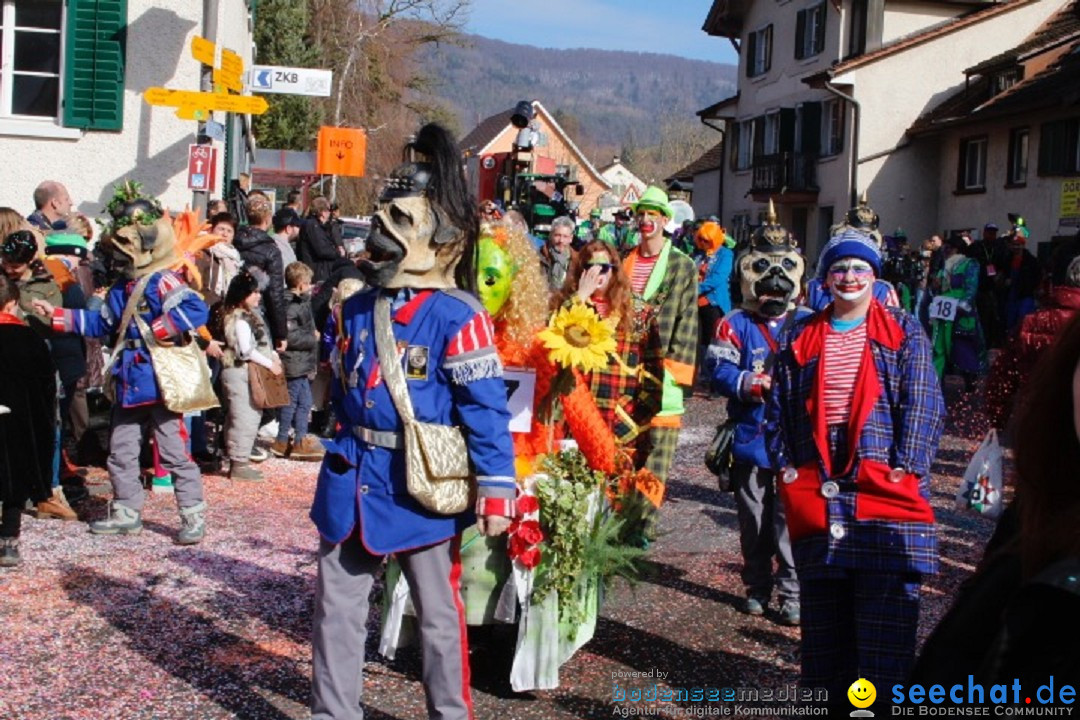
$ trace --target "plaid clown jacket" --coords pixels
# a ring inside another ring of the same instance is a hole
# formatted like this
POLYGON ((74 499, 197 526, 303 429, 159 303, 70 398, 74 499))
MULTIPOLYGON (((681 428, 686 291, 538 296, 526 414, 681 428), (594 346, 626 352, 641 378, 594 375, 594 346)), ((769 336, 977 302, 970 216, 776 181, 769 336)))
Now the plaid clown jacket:
MULTIPOLYGON (((698 273, 694 260, 673 247, 671 241, 667 240, 659 256, 643 293, 634 295, 635 306, 647 305, 654 311, 664 360, 663 397, 661 410, 653 420, 653 426, 679 427, 684 408, 682 386, 693 386, 698 339, 698 273)), ((640 246, 632 251, 623 262, 623 268, 628 277, 633 277, 633 269, 640 251, 640 246)))
POLYGON ((938 562, 934 519, 930 503, 930 469, 944 426, 944 404, 927 337, 914 317, 896 308, 887 308, 874 300, 867 315, 867 341, 860 361, 848 427, 831 429, 826 425, 823 391, 829 359, 824 353, 824 340, 832 310, 828 309, 796 323, 781 341, 774 372, 774 383, 766 413, 766 440, 773 466, 783 479, 779 484, 799 569, 834 566, 881 572, 936 572, 938 562), (847 437, 847 455, 838 454, 829 439, 838 435, 847 437))

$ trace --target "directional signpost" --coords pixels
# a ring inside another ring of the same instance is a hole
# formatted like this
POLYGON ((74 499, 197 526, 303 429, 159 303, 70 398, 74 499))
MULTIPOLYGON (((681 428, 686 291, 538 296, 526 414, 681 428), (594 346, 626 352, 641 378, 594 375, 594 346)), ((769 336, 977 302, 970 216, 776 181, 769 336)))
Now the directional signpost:
POLYGON ((215 44, 204 38, 197 36, 193 36, 191 44, 191 50, 193 57, 201 63, 210 66, 214 66, 215 62, 215 44))
POLYGON ((222 49, 221 66, 213 70, 213 80, 215 84, 219 84, 237 93, 243 93, 243 62, 239 55, 228 49, 222 49))
POLYGON ((248 89, 252 92, 325 97, 330 97, 332 85, 332 71, 319 69, 256 65, 249 71, 248 89))
POLYGON ((270 105, 261 97, 175 90, 159 87, 151 87, 144 92, 144 98, 147 103, 154 106, 178 107, 177 115, 182 118, 200 120, 207 119, 209 112, 216 111, 259 115, 265 113, 270 105))
POLYGON ((244 62, 238 54, 226 48, 221 49, 220 64, 216 65, 217 46, 207 39, 196 36, 191 40, 191 52, 194 59, 213 68, 213 78, 217 92, 199 92, 153 87, 144 92, 144 101, 153 106, 177 107, 176 115, 182 119, 208 121, 212 111, 248 114, 263 114, 270 108, 262 97, 229 94, 229 90, 239 93, 243 92, 244 62))

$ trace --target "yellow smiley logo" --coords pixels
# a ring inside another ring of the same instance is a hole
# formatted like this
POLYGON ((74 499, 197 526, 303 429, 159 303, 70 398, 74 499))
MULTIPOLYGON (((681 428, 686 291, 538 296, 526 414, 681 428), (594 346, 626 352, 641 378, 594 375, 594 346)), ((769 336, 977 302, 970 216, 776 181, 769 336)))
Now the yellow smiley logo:
POLYGON ((861 678, 852 683, 847 692, 849 700, 854 707, 862 709, 871 706, 876 698, 876 689, 872 683, 865 679, 861 678))

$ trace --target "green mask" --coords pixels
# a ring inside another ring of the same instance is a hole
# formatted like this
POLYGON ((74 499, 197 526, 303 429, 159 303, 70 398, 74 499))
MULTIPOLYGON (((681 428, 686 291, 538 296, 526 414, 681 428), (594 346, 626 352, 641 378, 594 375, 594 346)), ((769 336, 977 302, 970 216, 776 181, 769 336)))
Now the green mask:
POLYGON ((487 236, 480 239, 478 255, 478 286, 480 298, 485 308, 493 318, 497 317, 509 297, 515 272, 514 265, 508 253, 487 236))

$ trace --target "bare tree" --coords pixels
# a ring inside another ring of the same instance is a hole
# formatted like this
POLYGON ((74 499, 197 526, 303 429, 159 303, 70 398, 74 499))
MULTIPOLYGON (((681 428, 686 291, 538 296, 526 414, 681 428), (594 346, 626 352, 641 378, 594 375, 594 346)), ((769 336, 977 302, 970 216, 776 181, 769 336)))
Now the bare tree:
MULTIPOLYGON (((418 117, 431 109, 414 102, 415 91, 424 87, 425 78, 415 59, 416 52, 425 45, 456 41, 466 20, 471 0, 310 0, 313 40, 325 50, 335 73, 335 86, 329 115, 334 125, 366 128, 370 135, 376 127, 383 133, 382 142, 368 144, 369 167, 383 165, 371 154, 375 147, 399 147, 418 117)), ((337 198, 337 177, 331 181, 330 197, 337 198)), ((362 192, 357 188, 357 201, 362 192)))

